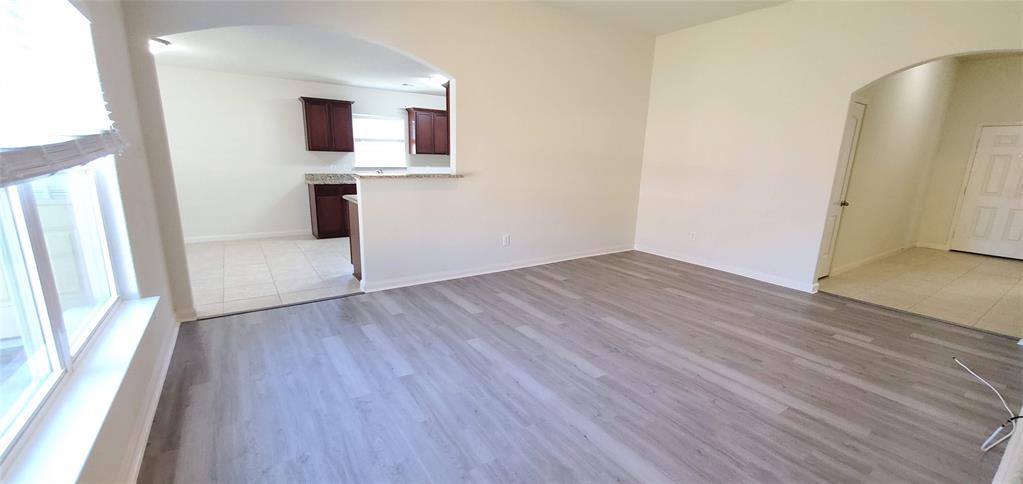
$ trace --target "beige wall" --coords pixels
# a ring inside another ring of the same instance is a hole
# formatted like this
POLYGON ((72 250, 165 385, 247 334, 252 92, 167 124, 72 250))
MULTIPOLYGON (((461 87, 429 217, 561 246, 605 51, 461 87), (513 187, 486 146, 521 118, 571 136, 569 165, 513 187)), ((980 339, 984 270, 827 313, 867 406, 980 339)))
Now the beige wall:
POLYGON ((179 308, 190 306, 178 214, 153 63, 145 47, 148 37, 206 28, 245 24, 304 25, 336 29, 389 46, 435 67, 454 79, 453 160, 465 178, 457 180, 376 180, 362 184, 364 275, 371 289, 633 247, 636 206, 652 52, 653 36, 623 32, 566 11, 536 3, 398 2, 133 2, 125 4, 130 46, 163 229, 169 264, 174 268, 175 300, 179 308), (501 247, 502 234, 511 234, 511 246, 501 247))
POLYGON ((958 53, 1023 48, 1023 2, 791 2, 657 37, 648 114, 636 238, 637 248, 787 286, 811 291, 850 93, 892 72, 928 60, 958 53))
POLYGON ((126 482, 134 478, 145 446, 146 430, 150 424, 177 333, 177 324, 172 309, 165 254, 157 224, 157 209, 152 189, 153 179, 143 138, 132 76, 127 57, 126 41, 121 6, 117 2, 96 1, 92 2, 76 2, 91 21, 100 80, 115 125, 129 145, 124 153, 116 158, 116 168, 124 208, 126 225, 139 293, 142 297, 161 296, 154 318, 146 330, 80 476, 80 482, 126 482))
POLYGON ((973 151, 979 126, 992 123, 1023 122, 1023 54, 990 58, 966 59, 961 62, 957 81, 936 156, 920 226, 918 238, 920 244, 933 247, 947 248, 956 205, 973 151))
POLYGON ((850 202, 842 216, 831 272, 835 274, 859 264, 913 245, 933 159, 955 82, 958 60, 946 58, 915 67, 884 78, 854 93, 853 99, 867 105, 847 192, 846 200, 850 202))

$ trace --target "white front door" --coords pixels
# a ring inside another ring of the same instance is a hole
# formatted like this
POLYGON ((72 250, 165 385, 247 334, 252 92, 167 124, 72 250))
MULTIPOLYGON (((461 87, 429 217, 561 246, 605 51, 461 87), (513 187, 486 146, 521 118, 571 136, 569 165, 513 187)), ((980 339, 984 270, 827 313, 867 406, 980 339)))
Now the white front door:
POLYGON ((958 213, 958 217, 952 239, 951 249, 1019 259, 1023 259, 1023 126, 983 127, 958 213))
POLYGON ((841 217, 844 209, 848 204, 846 197, 849 181, 863 120, 865 113, 866 105, 852 101, 846 123, 834 182, 829 203, 825 227, 818 261, 816 278, 820 278, 829 274, 841 217))

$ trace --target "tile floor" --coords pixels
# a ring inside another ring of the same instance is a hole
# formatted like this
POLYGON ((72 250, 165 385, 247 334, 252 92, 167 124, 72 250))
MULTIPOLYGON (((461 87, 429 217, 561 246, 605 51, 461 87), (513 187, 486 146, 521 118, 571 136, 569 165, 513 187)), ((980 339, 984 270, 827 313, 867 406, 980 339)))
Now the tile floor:
POLYGON ((975 327, 1023 339, 1023 261, 956 252, 919 248, 912 248, 889 257, 822 280, 820 290, 826 292, 924 315, 966 326, 975 327))
POLYGON ((198 317, 202 318, 334 297, 360 292, 359 281, 353 278, 348 238, 320 239, 305 236, 224 242, 196 243, 186 244, 186 248, 194 302, 198 317))

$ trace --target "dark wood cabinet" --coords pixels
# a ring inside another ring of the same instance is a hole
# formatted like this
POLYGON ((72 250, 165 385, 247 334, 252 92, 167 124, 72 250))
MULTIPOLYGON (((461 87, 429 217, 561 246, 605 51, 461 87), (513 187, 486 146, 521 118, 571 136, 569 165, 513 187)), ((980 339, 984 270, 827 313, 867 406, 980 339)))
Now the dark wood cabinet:
POLYGON ((448 117, 447 111, 421 108, 406 108, 408 113, 409 137, 409 153, 414 154, 449 154, 450 149, 448 117))
POLYGON ((354 143, 352 125, 352 101, 347 101, 305 97, 300 97, 303 107, 305 127, 307 150, 312 151, 354 152, 354 143))
POLYGON ((353 195, 357 193, 356 184, 324 184, 322 185, 308 185, 312 233, 317 239, 326 238, 349 237, 349 229, 348 210, 345 201, 341 198, 345 195, 353 195))

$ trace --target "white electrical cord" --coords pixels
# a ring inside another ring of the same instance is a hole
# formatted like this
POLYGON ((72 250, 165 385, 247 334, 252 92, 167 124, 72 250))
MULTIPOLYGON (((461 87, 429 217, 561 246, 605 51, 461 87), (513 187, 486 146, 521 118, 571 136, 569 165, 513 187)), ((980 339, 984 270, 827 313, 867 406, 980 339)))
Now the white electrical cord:
POLYGON ((982 451, 986 452, 1003 442, 1009 439, 1014 433, 1016 429, 1016 420, 1021 418, 1012 411, 998 390, 993 387, 988 381, 978 375, 956 357, 953 357, 953 361, 983 383, 994 392, 1007 412, 1009 413, 1010 418, 993 432, 981 445, 982 451), (1001 432, 1005 429, 1008 424, 1011 427, 1007 434, 995 440, 1001 432))

